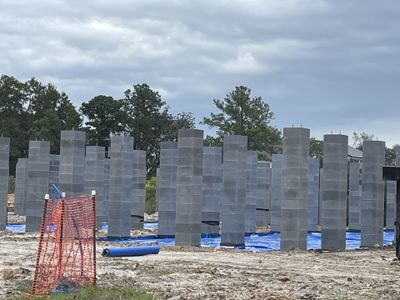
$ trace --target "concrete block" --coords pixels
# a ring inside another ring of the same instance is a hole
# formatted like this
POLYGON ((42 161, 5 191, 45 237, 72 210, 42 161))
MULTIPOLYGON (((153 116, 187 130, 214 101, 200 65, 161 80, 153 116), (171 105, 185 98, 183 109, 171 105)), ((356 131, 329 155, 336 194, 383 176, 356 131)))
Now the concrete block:
POLYGON ((384 183, 382 177, 382 168, 385 163, 385 143, 381 141, 365 141, 363 144, 363 161, 362 184, 361 215, 360 214, 361 226, 361 246, 365 246, 369 247, 376 244, 383 245, 384 212, 384 183))
POLYGON ((323 154, 323 161, 324 165, 322 194, 321 203, 321 248, 332 250, 345 249, 346 225, 347 178, 348 176, 347 156, 348 148, 348 138, 346 135, 334 134, 324 135, 323 154))
POLYGON ((256 212, 256 227, 268 227, 270 222, 270 214, 271 188, 271 167, 269 162, 263 161, 258 161, 257 165, 256 192, 256 205, 257 203, 256 212))
POLYGON ((281 223, 281 250, 286 251, 294 248, 307 250, 307 230, 308 200, 308 194, 309 150, 310 130, 305 128, 284 128, 283 133, 282 179, 281 223))
POLYGON ((158 210, 158 236, 174 236, 176 231, 176 190, 177 168, 177 142, 161 142, 160 147, 160 166, 157 175, 156 190, 156 194, 158 210))
POLYGON ((271 180, 271 195, 270 218, 270 230, 276 232, 280 232, 281 216, 281 203, 283 194, 282 193, 282 154, 273 154, 272 157, 271 180))
POLYGON ((203 203, 202 185, 203 173, 203 131, 196 129, 180 129, 178 132, 178 143, 176 189, 176 237, 175 244, 185 246, 200 246, 201 242, 202 209, 203 203))
POLYGON ((258 151, 247 151, 246 156, 246 192, 245 215, 245 233, 250 234, 256 232, 256 216, 257 200, 256 196, 257 182, 257 173, 258 151))
POLYGON ((49 189, 49 175, 50 153, 50 143, 47 141, 29 141, 28 171, 27 172, 27 190, 26 213, 26 232, 34 232, 40 230, 41 220, 43 213, 44 198, 49 189))
POLYGON ((214 235, 219 233, 220 211, 220 200, 222 196, 222 147, 204 147, 203 166, 203 175, 202 192, 203 196, 202 215, 202 233, 214 235))
POLYGON ((229 136, 224 136, 223 157, 223 194, 221 206, 221 245, 232 246, 240 246, 244 245, 245 229, 245 216, 246 180, 242 180, 246 177, 246 164, 247 136, 231 135, 229 136))
POLYGON ((27 179, 28 163, 28 159, 26 158, 19 158, 17 162, 16 169, 15 195, 15 203, 14 210, 16 214, 21 215, 25 215, 25 211, 27 196, 27 179))

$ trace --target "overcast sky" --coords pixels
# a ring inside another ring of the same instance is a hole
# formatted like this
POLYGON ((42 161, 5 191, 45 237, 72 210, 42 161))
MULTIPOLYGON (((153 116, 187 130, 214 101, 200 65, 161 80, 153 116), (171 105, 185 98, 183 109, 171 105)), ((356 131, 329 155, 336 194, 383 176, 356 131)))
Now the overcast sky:
POLYGON ((273 125, 279 128, 295 125, 311 128, 311 136, 321 138, 324 133, 341 132, 350 136, 354 131, 371 133, 390 144, 400 143, 400 0, 241 0, 169 0, 106 0, 76 1, 49 0, 45 1, 0 0, 0 73, 15 76, 22 81, 34 77, 43 82, 50 82, 66 93, 77 106, 99 94, 121 98, 126 89, 137 83, 147 83, 154 89, 158 90, 174 112, 187 111, 194 113, 197 122, 214 110, 212 99, 221 99, 237 85, 247 85, 255 96, 261 96, 275 114, 273 125))

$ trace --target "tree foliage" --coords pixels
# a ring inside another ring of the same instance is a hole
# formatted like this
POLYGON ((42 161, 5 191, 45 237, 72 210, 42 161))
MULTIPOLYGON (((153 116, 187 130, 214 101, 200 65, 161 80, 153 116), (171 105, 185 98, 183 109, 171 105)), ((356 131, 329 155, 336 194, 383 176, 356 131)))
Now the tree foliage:
POLYGON ((95 145, 96 144, 102 146, 109 146, 109 140, 110 134, 118 134, 124 132, 125 127, 124 122, 126 118, 125 113, 121 110, 122 106, 122 102, 117 100, 110 96, 98 95, 89 101, 81 104, 80 111, 87 120, 85 123, 87 131, 87 136, 89 144, 95 145))
POLYGON ((11 138, 10 151, 10 173, 15 175, 15 167, 18 157, 27 157, 29 139, 41 139, 50 141, 52 153, 59 153, 59 148, 60 130, 80 127, 82 122, 80 115, 65 93, 59 92, 55 86, 51 84, 46 85, 33 78, 25 82, 20 81, 11 76, 2 75, 0 79, 0 133, 11 138))
POLYGON ((213 102, 220 113, 211 113, 210 116, 203 119, 203 124, 207 125, 211 128, 217 128, 217 138, 209 137, 206 138, 206 143, 208 142, 216 144, 220 144, 224 135, 244 135, 248 136, 248 145, 250 150, 257 150, 261 153, 261 158, 268 158, 271 154, 276 152, 281 147, 281 135, 279 130, 271 126, 270 122, 273 118, 273 114, 270 110, 269 105, 263 101, 261 97, 251 97, 251 90, 244 86, 237 86, 234 90, 227 94, 224 100, 214 99, 213 102))
POLYGON ((352 135, 353 143, 353 147, 357 148, 357 149, 362 151, 363 147, 363 142, 365 141, 372 140, 376 137, 372 134, 369 134, 364 132, 360 133, 353 132, 353 137, 352 135))
POLYGON ((179 128, 193 128, 195 124, 195 119, 191 113, 182 112, 174 116, 169 112, 169 108, 158 92, 152 89, 146 83, 134 85, 132 89, 129 89, 124 92, 124 98, 118 100, 108 96, 100 95, 95 97, 89 101, 82 104, 80 110, 87 120, 85 123, 90 144, 109 146, 109 138, 110 134, 117 134, 124 133, 129 134, 134 137, 135 149, 145 150, 148 177, 154 176, 159 162, 159 152, 160 142, 166 140, 176 140, 179 128))

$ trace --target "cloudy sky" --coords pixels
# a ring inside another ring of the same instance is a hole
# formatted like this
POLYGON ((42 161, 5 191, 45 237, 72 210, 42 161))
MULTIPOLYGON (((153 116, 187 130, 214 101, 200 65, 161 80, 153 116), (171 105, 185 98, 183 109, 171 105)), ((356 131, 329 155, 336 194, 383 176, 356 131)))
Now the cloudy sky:
POLYGON ((112 1, 100 0, 83 1, 67 0, 28 1, 0 0, 0 73, 15 76, 22 81, 34 77, 43 82, 51 82, 66 93, 77 106, 99 94, 122 98, 124 90, 137 83, 147 83, 162 94, 174 113, 185 111, 194 112, 197 122, 214 110, 212 99, 221 99, 237 85, 247 85, 255 96, 262 96, 276 116, 272 124, 279 128, 295 125, 311 128, 311 135, 321 139, 324 133, 339 132, 351 135, 353 131, 371 133, 390 144, 400 143, 400 2, 396 0, 195 0, 116 0, 112 1))

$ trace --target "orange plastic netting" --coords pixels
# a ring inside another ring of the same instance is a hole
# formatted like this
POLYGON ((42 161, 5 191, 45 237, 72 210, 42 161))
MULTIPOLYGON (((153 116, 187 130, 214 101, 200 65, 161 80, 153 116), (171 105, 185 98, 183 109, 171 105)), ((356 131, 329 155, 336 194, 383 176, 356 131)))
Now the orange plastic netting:
POLYGON ((46 199, 45 202, 38 249, 36 267, 34 278, 32 293, 34 295, 42 295, 60 291, 69 291, 81 287, 95 285, 96 281, 96 259, 95 255, 96 251, 95 220, 95 196, 82 196, 77 198, 71 199, 64 198, 60 200, 54 200, 46 199))

